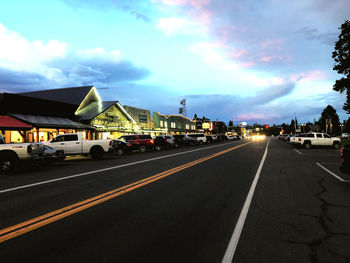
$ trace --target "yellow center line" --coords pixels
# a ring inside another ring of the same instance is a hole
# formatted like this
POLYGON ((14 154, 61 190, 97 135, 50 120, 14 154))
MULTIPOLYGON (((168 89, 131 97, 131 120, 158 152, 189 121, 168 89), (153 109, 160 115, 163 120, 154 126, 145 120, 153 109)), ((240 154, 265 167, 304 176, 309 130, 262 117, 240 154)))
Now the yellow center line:
POLYGON ((0 243, 24 234, 74 214, 104 202, 154 182, 168 176, 216 157, 224 154, 233 150, 244 146, 253 142, 248 142, 222 151, 221 151, 199 159, 176 167, 135 182, 115 189, 82 201, 65 207, 48 213, 43 215, 26 221, 0 230, 0 243))

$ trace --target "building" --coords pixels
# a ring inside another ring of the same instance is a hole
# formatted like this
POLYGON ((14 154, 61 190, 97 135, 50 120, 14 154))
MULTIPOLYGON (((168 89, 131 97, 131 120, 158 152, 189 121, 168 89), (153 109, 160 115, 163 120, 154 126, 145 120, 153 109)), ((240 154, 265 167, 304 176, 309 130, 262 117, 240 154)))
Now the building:
POLYGON ((155 126, 155 130, 158 129, 162 131, 165 134, 192 133, 197 131, 196 128, 196 122, 191 120, 188 118, 184 116, 180 115, 167 115, 161 114, 157 112, 153 112, 153 121, 155 126))
MULTIPOLYGON (((59 134, 70 132, 83 131, 87 133, 92 132, 93 128, 78 121, 74 115, 77 105, 70 102, 65 102, 62 100, 52 100, 52 98, 41 96, 40 92, 32 92, 36 94, 26 93, 15 94, 7 93, 0 93, 0 114, 2 117, 2 121, 0 124, 0 128, 4 136, 7 143, 14 142, 21 142, 46 141, 59 134)), ((67 97, 74 97, 76 89, 74 88, 70 88, 67 97)), ((53 90, 56 94, 56 98, 60 98, 59 93, 53 90)), ((42 91, 46 94, 48 92, 42 91)))

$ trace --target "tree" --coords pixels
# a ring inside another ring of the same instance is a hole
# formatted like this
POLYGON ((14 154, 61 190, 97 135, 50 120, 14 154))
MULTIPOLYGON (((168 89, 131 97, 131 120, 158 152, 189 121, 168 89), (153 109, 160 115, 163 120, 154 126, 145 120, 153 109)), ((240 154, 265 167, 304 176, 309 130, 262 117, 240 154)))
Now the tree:
POLYGON ((333 90, 337 91, 341 93, 346 92, 347 96, 347 99, 343 107, 343 108, 349 115, 350 111, 350 21, 346 20, 339 29, 341 30, 338 41, 335 44, 335 49, 332 54, 332 58, 335 60, 335 64, 333 70, 337 71, 339 75, 340 74, 345 75, 340 80, 336 80, 335 84, 333 86, 333 90))
POLYGON ((341 131, 339 117, 337 114, 335 109, 330 105, 328 105, 323 111, 319 120, 319 124, 320 126, 322 131, 328 133, 332 135, 340 135, 341 131))

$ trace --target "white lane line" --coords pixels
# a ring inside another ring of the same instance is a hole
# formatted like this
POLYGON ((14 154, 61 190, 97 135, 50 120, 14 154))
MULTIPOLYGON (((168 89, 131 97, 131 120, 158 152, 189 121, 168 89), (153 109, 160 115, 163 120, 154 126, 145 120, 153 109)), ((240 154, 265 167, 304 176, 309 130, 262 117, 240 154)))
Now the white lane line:
POLYGON ((269 140, 266 146, 266 148, 263 156, 250 189, 239 217, 232 236, 229 243, 222 261, 222 263, 231 263, 233 259, 239 240, 241 233, 243 229, 244 225, 250 206, 254 193, 259 177, 267 155, 268 149, 268 147, 270 140, 269 140))
POLYGON ((304 154, 296 149, 293 150, 295 151, 301 155, 302 155, 304 154))
POLYGON ((152 158, 134 162, 120 165, 91 171, 77 174, 59 178, 30 184, 16 187, 2 190, 0 190, 0 194, 3 193, 14 191, 21 189, 28 188, 36 186, 55 182, 69 179, 83 176, 87 175, 106 171, 121 168, 138 164, 157 160, 185 154, 198 151, 229 145, 229 143, 223 143, 225 144, 221 144, 213 146, 191 150, 183 152, 152 158))
POLYGON ((343 182, 349 183, 350 181, 350 180, 346 180, 337 175, 326 168, 320 164, 321 163, 316 162, 317 165, 327 172, 340 181, 343 182))

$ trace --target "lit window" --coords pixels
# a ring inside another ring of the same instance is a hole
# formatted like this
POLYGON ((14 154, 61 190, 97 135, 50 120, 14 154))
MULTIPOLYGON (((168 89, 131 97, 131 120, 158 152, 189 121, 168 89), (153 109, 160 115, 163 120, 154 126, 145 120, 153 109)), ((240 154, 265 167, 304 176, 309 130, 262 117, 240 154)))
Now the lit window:
POLYGON ((195 126, 194 125, 191 126, 193 131, 194 129, 195 131, 195 126))
POLYGON ((176 128, 176 123, 175 122, 171 122, 171 128, 176 128))
POLYGON ((161 119, 160 123, 160 127, 163 127, 164 125, 164 123, 161 119))
POLYGON ((190 125, 188 124, 186 124, 186 129, 189 129, 190 125))
POLYGON ((166 120, 164 123, 165 124, 165 128, 169 127, 168 126, 168 124, 166 120))

